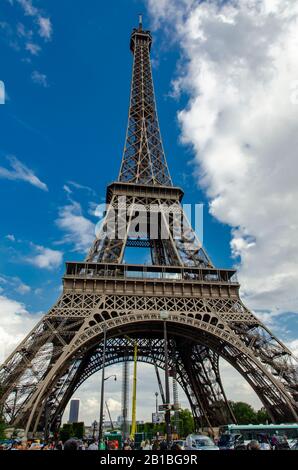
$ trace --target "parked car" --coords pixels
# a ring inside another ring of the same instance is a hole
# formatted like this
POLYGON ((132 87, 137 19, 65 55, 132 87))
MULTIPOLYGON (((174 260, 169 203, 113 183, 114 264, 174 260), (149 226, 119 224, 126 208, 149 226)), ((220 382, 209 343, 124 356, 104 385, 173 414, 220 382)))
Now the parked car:
POLYGON ((215 445, 212 439, 207 436, 203 435, 191 434, 187 436, 186 441, 186 445, 185 449, 188 450, 219 450, 219 447, 215 445))

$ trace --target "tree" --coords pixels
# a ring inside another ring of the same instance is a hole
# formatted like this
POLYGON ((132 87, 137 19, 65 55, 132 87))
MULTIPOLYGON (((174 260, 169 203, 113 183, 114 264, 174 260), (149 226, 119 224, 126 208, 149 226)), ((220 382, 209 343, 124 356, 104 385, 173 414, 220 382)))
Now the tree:
POLYGON ((194 431, 194 419, 192 414, 189 409, 179 410, 180 435, 182 436, 186 436, 194 431))
POLYGON ((74 437, 73 433, 73 429, 72 424, 64 424, 60 429, 59 433, 59 437, 62 442, 65 442, 72 437, 74 437))
POLYGON ((258 425, 259 424, 264 424, 271 423, 272 421, 266 409, 265 408, 261 408, 261 409, 257 411, 256 416, 258 425))
POLYGON ((77 422, 79 423, 74 423, 72 424, 73 432, 73 437, 77 437, 78 439, 82 439, 84 436, 85 429, 84 428, 84 422, 77 422))
POLYGON ((242 402, 230 402, 230 405, 234 414, 238 424, 256 424, 258 423, 256 411, 252 408, 252 406, 246 403, 242 402))
POLYGON ((65 423, 59 432, 60 439, 64 442, 73 437, 75 437, 81 440, 84 436, 84 424, 83 422, 79 422, 77 423, 65 423))

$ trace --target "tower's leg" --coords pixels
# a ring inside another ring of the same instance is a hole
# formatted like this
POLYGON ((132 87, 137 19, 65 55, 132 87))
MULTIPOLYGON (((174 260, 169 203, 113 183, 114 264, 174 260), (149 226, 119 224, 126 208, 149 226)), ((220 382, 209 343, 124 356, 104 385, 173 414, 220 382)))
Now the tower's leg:
POLYGON ((197 427, 205 425, 210 427, 236 421, 228 402, 224 392, 219 373, 218 362, 219 358, 217 354, 210 350, 209 348, 194 344, 178 343, 177 347, 183 367, 180 371, 180 374, 188 392, 188 396, 192 405, 197 427))

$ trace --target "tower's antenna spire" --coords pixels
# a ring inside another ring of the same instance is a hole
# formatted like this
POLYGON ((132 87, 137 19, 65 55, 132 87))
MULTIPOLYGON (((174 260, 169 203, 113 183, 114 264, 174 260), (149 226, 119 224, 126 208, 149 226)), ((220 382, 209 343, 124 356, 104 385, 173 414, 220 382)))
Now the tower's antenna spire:
POLYGON ((143 22, 143 15, 141 14, 139 14, 139 30, 141 31, 142 30, 143 22))

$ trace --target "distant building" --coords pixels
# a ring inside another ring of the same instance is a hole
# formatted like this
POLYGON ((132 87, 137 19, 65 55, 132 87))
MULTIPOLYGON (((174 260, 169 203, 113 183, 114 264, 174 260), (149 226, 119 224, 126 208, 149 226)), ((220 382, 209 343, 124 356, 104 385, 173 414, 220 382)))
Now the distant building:
POLYGON ((77 423, 79 420, 79 410, 80 400, 78 399, 73 399, 72 401, 71 399, 70 406, 69 421, 67 421, 71 424, 72 423, 77 423))

